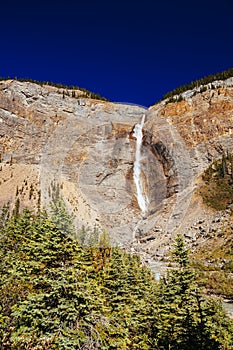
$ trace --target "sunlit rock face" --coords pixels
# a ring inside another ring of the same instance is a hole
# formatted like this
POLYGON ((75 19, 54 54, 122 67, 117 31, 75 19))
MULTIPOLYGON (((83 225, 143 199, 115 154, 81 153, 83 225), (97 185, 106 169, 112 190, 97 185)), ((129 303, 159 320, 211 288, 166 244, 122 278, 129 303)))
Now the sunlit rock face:
POLYGON ((230 83, 196 94, 188 93, 183 101, 175 103, 162 102, 147 109, 138 106, 113 103, 83 98, 77 90, 75 98, 67 95, 67 91, 53 87, 9 80, 0 83, 0 135, 1 139, 0 204, 10 202, 13 208, 16 198, 20 199, 21 207, 27 206, 36 209, 40 202, 43 207, 48 207, 54 191, 58 188, 69 210, 74 215, 77 228, 97 226, 108 231, 113 243, 125 245, 131 243, 133 238, 139 239, 151 254, 161 254, 165 252, 177 230, 189 231, 194 221, 206 214, 195 192, 200 174, 209 164, 227 151, 233 152, 233 89, 230 83), (142 213, 138 204, 133 172, 136 148, 135 125, 141 122, 143 114, 145 118, 143 129, 143 137, 140 152, 140 165, 143 187, 149 203, 146 212, 142 213))

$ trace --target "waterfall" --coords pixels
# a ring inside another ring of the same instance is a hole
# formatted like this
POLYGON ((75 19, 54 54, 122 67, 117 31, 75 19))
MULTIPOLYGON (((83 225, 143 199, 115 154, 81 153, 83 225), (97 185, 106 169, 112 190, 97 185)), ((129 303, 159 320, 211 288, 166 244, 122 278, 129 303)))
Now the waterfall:
POLYGON ((144 124, 145 116, 144 114, 143 116, 140 124, 136 124, 134 128, 134 131, 133 136, 136 137, 136 152, 133 171, 134 182, 135 182, 137 194, 137 198, 138 204, 142 212, 142 213, 146 212, 148 203, 148 200, 144 192, 143 183, 141 173, 141 162, 140 164, 141 158, 141 148, 143 135, 142 130, 144 124))

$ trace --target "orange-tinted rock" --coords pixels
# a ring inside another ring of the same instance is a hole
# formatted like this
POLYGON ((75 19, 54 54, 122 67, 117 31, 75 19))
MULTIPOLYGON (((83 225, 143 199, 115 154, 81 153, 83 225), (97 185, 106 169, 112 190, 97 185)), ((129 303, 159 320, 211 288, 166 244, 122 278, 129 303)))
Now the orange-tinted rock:
POLYGON ((132 241, 133 235, 144 237, 155 237, 155 239, 143 240, 152 254, 156 249, 165 252, 174 234, 180 230, 188 230, 192 225, 194 214, 201 217, 205 211, 194 195, 200 174, 213 161, 221 157, 224 152, 233 152, 233 90, 231 86, 220 87, 196 94, 180 102, 170 103, 161 102, 147 110, 141 107, 75 97, 67 96, 63 97, 62 89, 9 80, 0 83, 0 150, 2 165, 0 173, 0 204, 10 201, 14 205, 16 198, 16 190, 25 186, 23 192, 17 194, 23 206, 30 206, 36 210, 40 199, 43 206, 48 206, 56 183, 59 187, 69 211, 74 214, 78 230, 82 225, 93 227, 95 224, 108 231, 113 242, 125 244, 132 241), (135 139, 133 132, 134 125, 140 122, 144 113, 146 115, 143 140, 141 166, 144 187, 151 202, 143 220, 137 203, 135 185, 133 179, 133 166, 135 158, 135 139), (33 198, 29 199, 30 184, 35 188, 33 198))

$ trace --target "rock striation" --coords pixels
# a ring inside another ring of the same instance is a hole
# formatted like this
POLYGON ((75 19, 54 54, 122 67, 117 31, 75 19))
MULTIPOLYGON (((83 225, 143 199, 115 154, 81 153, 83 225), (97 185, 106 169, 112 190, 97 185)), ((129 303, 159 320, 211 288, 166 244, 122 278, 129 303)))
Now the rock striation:
POLYGON ((200 198, 197 194, 201 174, 213 161, 221 157, 224 152, 233 152, 233 83, 232 78, 224 82, 217 82, 204 92, 195 93, 191 91, 184 93, 182 101, 171 103, 163 101, 147 109, 140 106, 106 102, 64 94, 64 90, 46 85, 42 86, 33 83, 10 80, 0 82, 0 156, 1 160, 0 183, 0 206, 10 201, 12 209, 18 197, 22 207, 36 208, 40 205, 48 207, 54 190, 58 187, 70 212, 74 215, 77 228, 97 226, 108 231, 113 244, 132 245, 134 249, 144 249, 152 255, 159 257, 165 254, 175 234, 182 231, 195 244, 199 237, 196 229, 192 229, 195 222, 202 222, 202 228, 207 231, 215 214, 204 207, 200 198), (145 119, 141 149, 141 173, 146 196, 149 200, 148 210, 142 214, 137 202, 136 191, 133 175, 136 145, 134 126, 140 122, 144 114, 145 119))

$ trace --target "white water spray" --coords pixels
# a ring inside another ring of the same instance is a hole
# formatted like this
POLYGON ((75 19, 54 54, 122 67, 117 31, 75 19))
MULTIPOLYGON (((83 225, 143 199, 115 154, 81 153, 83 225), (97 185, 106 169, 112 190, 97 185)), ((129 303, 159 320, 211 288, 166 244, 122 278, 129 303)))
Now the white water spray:
POLYGON ((144 123, 145 119, 145 115, 143 115, 142 119, 140 124, 136 124, 134 128, 134 132, 133 136, 136 137, 136 152, 134 164, 134 180, 136 187, 138 204, 143 214, 147 211, 148 200, 144 193, 145 192, 143 186, 142 178, 141 173, 141 162, 140 164, 141 158, 141 148, 143 135, 142 130, 144 123))

